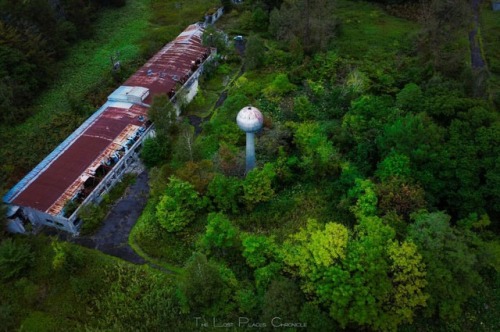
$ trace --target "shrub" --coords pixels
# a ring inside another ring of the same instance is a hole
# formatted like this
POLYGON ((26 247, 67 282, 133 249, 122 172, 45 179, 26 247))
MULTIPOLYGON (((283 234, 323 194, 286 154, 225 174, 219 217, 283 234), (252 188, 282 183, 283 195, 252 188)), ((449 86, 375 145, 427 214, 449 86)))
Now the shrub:
POLYGON ((204 205, 195 189, 193 185, 174 176, 171 176, 165 193, 161 198, 156 207, 156 216, 161 226, 169 232, 178 232, 194 220, 197 211, 204 205))
POLYGON ((32 266, 34 257, 29 244, 21 242, 16 242, 11 239, 5 239, 0 245, 0 278, 5 281, 22 275, 26 270, 32 266))

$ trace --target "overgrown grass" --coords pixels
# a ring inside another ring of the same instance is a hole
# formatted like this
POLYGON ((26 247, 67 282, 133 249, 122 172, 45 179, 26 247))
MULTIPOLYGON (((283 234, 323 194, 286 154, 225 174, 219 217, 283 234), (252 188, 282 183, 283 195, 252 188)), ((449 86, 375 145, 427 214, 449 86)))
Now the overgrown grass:
POLYGON ((483 43, 483 49, 487 64, 491 75, 490 80, 490 94, 497 107, 500 106, 500 29, 500 11, 492 11, 490 1, 484 3, 484 5, 481 9, 481 35, 483 43))
POLYGON ((384 54, 391 53, 400 47, 402 43, 406 43, 408 35, 419 30, 419 26, 414 22, 395 17, 388 14, 375 4, 366 2, 356 1, 339 0, 337 3, 336 14, 341 21, 340 32, 334 43, 337 48, 340 55, 347 57, 352 57, 358 59, 362 59, 371 54, 384 54))
MULTIPOLYGON (((159 289, 173 289, 172 276, 160 272, 145 265, 137 266, 100 252, 68 243, 58 242, 48 237, 39 235, 16 239, 29 244, 35 256, 34 265, 31 269, 17 278, 0 283, 0 315, 2 322, 2 330, 17 330, 22 326, 21 331, 72 331, 95 330, 116 330, 108 325, 107 316, 116 314, 123 319, 131 319, 134 309, 129 309, 128 301, 140 301, 150 296, 159 289)), ((169 291, 171 297, 165 300, 173 301, 174 291, 169 291)))

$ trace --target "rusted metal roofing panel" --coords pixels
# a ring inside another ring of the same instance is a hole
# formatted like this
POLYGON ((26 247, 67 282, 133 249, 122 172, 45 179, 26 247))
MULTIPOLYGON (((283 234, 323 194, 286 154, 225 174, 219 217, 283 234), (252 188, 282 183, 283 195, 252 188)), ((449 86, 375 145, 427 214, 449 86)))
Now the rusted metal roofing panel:
POLYGON ((210 49, 202 45, 201 37, 204 30, 200 25, 194 24, 187 27, 175 40, 168 44, 163 48, 132 76, 123 84, 126 86, 139 86, 149 89, 150 94, 144 102, 151 103, 153 95, 170 92, 172 89, 176 90, 178 81, 182 85, 195 70, 200 63, 210 54, 210 49))
POLYGON ((136 129, 144 123, 138 120, 139 115, 146 116, 147 108, 136 105, 128 109, 109 107, 62 153, 58 156, 48 168, 44 171, 13 200, 13 204, 31 207, 57 215, 68 199, 72 197, 78 188, 78 179, 93 162, 125 131, 125 135, 130 134, 129 126, 133 124, 136 129), (54 204, 58 205, 51 209, 54 204))

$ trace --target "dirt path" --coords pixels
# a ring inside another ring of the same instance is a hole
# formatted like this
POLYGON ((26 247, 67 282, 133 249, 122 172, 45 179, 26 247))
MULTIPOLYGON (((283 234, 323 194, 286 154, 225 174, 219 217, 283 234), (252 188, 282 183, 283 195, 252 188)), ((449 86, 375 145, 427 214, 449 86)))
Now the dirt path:
POLYGON ((473 69, 480 69, 484 68, 486 64, 483 58, 479 42, 478 34, 479 26, 480 0, 471 0, 471 4, 473 12, 473 29, 469 33, 469 39, 471 51, 471 65, 473 69))
POLYGON ((117 202, 113 207, 103 223, 102 227, 93 236, 85 236, 74 238, 72 242, 94 249, 100 250, 102 252, 125 260, 137 264, 144 264, 147 262, 136 253, 128 244, 128 238, 132 228, 141 214, 147 202, 149 189, 147 171, 144 170, 138 175, 135 183, 128 188, 126 195, 117 202))

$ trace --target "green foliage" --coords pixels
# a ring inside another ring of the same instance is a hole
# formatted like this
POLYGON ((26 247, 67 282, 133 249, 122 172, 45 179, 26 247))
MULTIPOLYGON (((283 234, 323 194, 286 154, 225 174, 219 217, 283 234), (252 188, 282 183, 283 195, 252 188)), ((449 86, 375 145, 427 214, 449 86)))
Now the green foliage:
POLYGON ((411 171, 410 164, 410 159, 405 155, 399 153, 395 151, 391 151, 388 156, 379 163, 375 174, 379 177, 381 181, 386 181, 392 177, 396 177, 402 179, 409 179, 411 171))
POLYGON ((479 266, 477 247, 480 242, 472 233, 464 231, 460 232, 449 225, 450 217, 442 212, 429 213, 425 211, 412 216, 415 223, 408 228, 408 237, 417 245, 427 267, 427 279, 428 283, 426 290, 430 296, 426 310, 427 315, 437 314, 444 321, 452 321, 462 314, 463 306, 467 299, 474 295, 475 291, 482 281, 478 272, 479 266))
POLYGON ((306 122, 298 124, 295 128, 294 141, 300 152, 300 166, 305 174, 310 178, 315 178, 334 174, 338 169, 338 153, 331 142, 321 129, 317 122, 306 122))
POLYGON ((282 264, 276 262, 272 262, 265 266, 255 269, 254 274, 255 281, 255 285, 258 291, 262 293, 266 290, 272 281, 280 276, 280 271, 283 269, 282 264))
POLYGON ((160 225, 169 232, 176 232, 180 231, 186 226, 193 221, 199 209, 204 205, 195 189, 193 185, 174 176, 169 177, 169 183, 165 191, 165 193, 160 199, 156 207, 156 217, 160 225))
POLYGON ((244 62, 246 69, 250 70, 254 70, 260 68, 264 63, 266 49, 264 45, 264 41, 256 35, 252 35, 247 38, 245 49, 245 62, 244 62))
POLYGON ((29 314, 29 316, 21 323, 21 327, 20 331, 33 332, 37 331, 46 332, 54 331, 57 327, 57 323, 53 317, 46 313, 39 311, 34 311, 29 314))
POLYGON ((376 217, 361 216, 353 237, 349 237, 347 229, 341 225, 327 222, 323 230, 315 220, 309 220, 306 228, 291 236, 282 246, 282 256, 288 270, 301 278, 302 289, 307 293, 316 297, 319 303, 328 307, 330 315, 343 326, 353 323, 369 326, 378 330, 393 330, 403 322, 411 322, 414 316, 415 310, 424 305, 427 297, 422 290, 426 286, 424 265, 415 245, 405 242, 401 244, 393 241, 395 234, 393 229, 385 225, 376 217))
POLYGON ((178 284, 181 303, 185 306, 184 310, 194 312, 200 312, 217 315, 227 312, 231 309, 231 300, 236 284, 236 279, 230 270, 214 262, 210 261, 202 254, 195 253, 186 264, 182 278, 178 284))
POLYGON ((419 86, 414 83, 410 83, 405 85, 403 89, 396 95, 396 106, 399 108, 407 111, 416 113, 421 110, 421 104, 423 96, 422 91, 419 86))
POLYGON ((263 314, 262 321, 271 322, 275 317, 279 317, 273 322, 277 324, 294 321, 298 317, 304 298, 303 294, 300 290, 296 283, 289 279, 283 278, 279 278, 273 281, 272 281, 267 291, 264 295, 262 307, 263 314))
POLYGON ((232 225, 231 221, 222 213, 210 213, 207 218, 207 224, 205 233, 202 237, 200 241, 201 247, 208 250, 220 248, 222 249, 234 247, 237 243, 238 239, 238 229, 232 225))
POLYGON ((142 160, 146 167, 151 168, 156 166, 160 166, 161 164, 167 160, 169 149, 169 145, 163 143, 157 138, 148 138, 144 140, 141 150, 140 155, 142 160))
POLYGON ((105 205, 87 204, 80 209, 78 215, 79 219, 83 222, 80 230, 81 235, 89 234, 97 230, 106 216, 107 212, 104 206, 105 205))
POLYGON ((277 39, 285 42, 289 42, 295 38, 299 39, 307 53, 312 53, 319 50, 324 51, 329 45, 334 36, 335 26, 334 7, 334 2, 325 0, 299 0, 297 1, 284 1, 281 7, 273 9, 270 16, 269 32, 277 39))
POLYGON ((193 185, 197 192, 201 194, 205 193, 210 182, 211 183, 214 176, 213 167, 212 161, 208 160, 202 160, 198 162, 189 161, 185 163, 183 167, 182 167, 176 171, 176 175, 182 180, 189 182, 193 185))
POLYGON ((307 324, 308 331, 313 331, 322 332, 328 330, 338 329, 335 323, 331 320, 327 314, 320 309, 318 305, 310 302, 306 302, 303 306, 300 315, 300 321, 307 324))
POLYGON ((189 323, 181 314, 181 308, 175 294, 175 289, 170 279, 163 274, 150 269, 140 268, 127 264, 120 264, 116 265, 106 269, 102 276, 105 280, 106 288, 102 288, 102 294, 98 294, 94 300, 95 306, 90 307, 91 311, 89 316, 94 318, 85 322, 85 328, 91 330, 158 330, 165 326, 185 326, 190 330, 189 323))
POLYGON ((398 320, 412 322, 414 315, 414 310, 418 307, 425 306, 429 295, 422 292, 426 285, 427 285, 425 267, 422 257, 418 252, 416 245, 410 242, 406 242, 400 243, 394 242, 388 245, 387 251, 391 264, 390 271, 392 275, 392 281, 394 289, 393 298, 390 305, 395 307, 392 313, 396 316, 398 320))
POLYGON ((357 200, 355 205, 351 207, 352 212, 357 216, 372 216, 376 215, 377 211, 377 206, 378 200, 375 189, 375 185, 369 180, 364 180, 357 178, 359 179, 355 179, 355 186, 349 190, 349 196, 357 200))
POLYGON ((274 196, 275 192, 273 188, 273 181, 276 175, 273 164, 266 163, 262 169, 255 168, 248 173, 243 183, 243 196, 241 197, 242 201, 246 204, 247 208, 251 210, 256 204, 269 201, 274 196))
POLYGON ((296 86, 289 81, 287 74, 281 73, 277 74, 273 81, 267 87, 263 89, 263 95, 270 100, 276 102, 280 100, 286 94, 296 90, 296 86))
POLYGON ((209 184, 208 186, 207 195, 212 201, 216 209, 224 212, 228 212, 237 213, 239 209, 238 205, 238 201, 240 196, 242 192, 242 186, 241 182, 238 178, 232 177, 227 177, 219 173, 217 173, 209 184))
POLYGON ((259 304, 259 298, 251 288, 242 288, 237 290, 235 296, 235 300, 238 305, 239 312, 243 314, 250 314, 254 312, 258 308, 259 304))
POLYGON ((54 270, 60 270, 62 269, 66 272, 70 273, 74 273, 80 269, 84 267, 85 263, 84 258, 84 254, 80 247, 74 246, 69 246, 68 243, 63 242, 53 241, 51 245, 54 251, 54 255, 52 263, 54 270))
POLYGON ((291 272, 305 279, 304 288, 306 292, 312 292, 314 288, 313 282, 320 276, 316 273, 321 269, 332 265, 345 257, 345 252, 348 241, 348 229, 341 225, 336 223, 327 223, 324 227, 320 226, 316 220, 312 219, 308 219, 306 228, 302 228, 298 233, 294 234, 284 243, 281 254, 283 258, 284 263, 291 268, 291 272))
POLYGON ((256 268, 264 266, 272 260, 275 252, 275 248, 274 239, 263 236, 247 234, 242 234, 241 237, 243 249, 242 255, 245 257, 247 264, 251 267, 256 268))
POLYGON ((217 49, 217 53, 221 54, 225 54, 228 49, 226 39, 227 37, 222 31, 218 30, 213 26, 208 26, 205 30, 202 36, 202 41, 203 45, 210 47, 214 47, 217 49))
POLYGON ((178 130, 177 119, 177 115, 175 109, 170 101, 169 97, 165 94, 166 95, 159 95, 155 97, 151 106, 148 110, 148 115, 149 119, 155 123, 155 128, 157 136, 158 136, 159 144, 172 144, 167 141, 172 139, 178 130))
POLYGON ((296 112, 300 119, 304 121, 314 119, 314 112, 315 110, 313 105, 305 95, 300 95, 294 99, 294 111, 296 112))
POLYGON ((34 257, 30 245, 23 241, 15 241, 9 238, 4 240, 0 243, 0 275, 3 281, 5 281, 20 276, 28 270, 33 264, 34 257))

